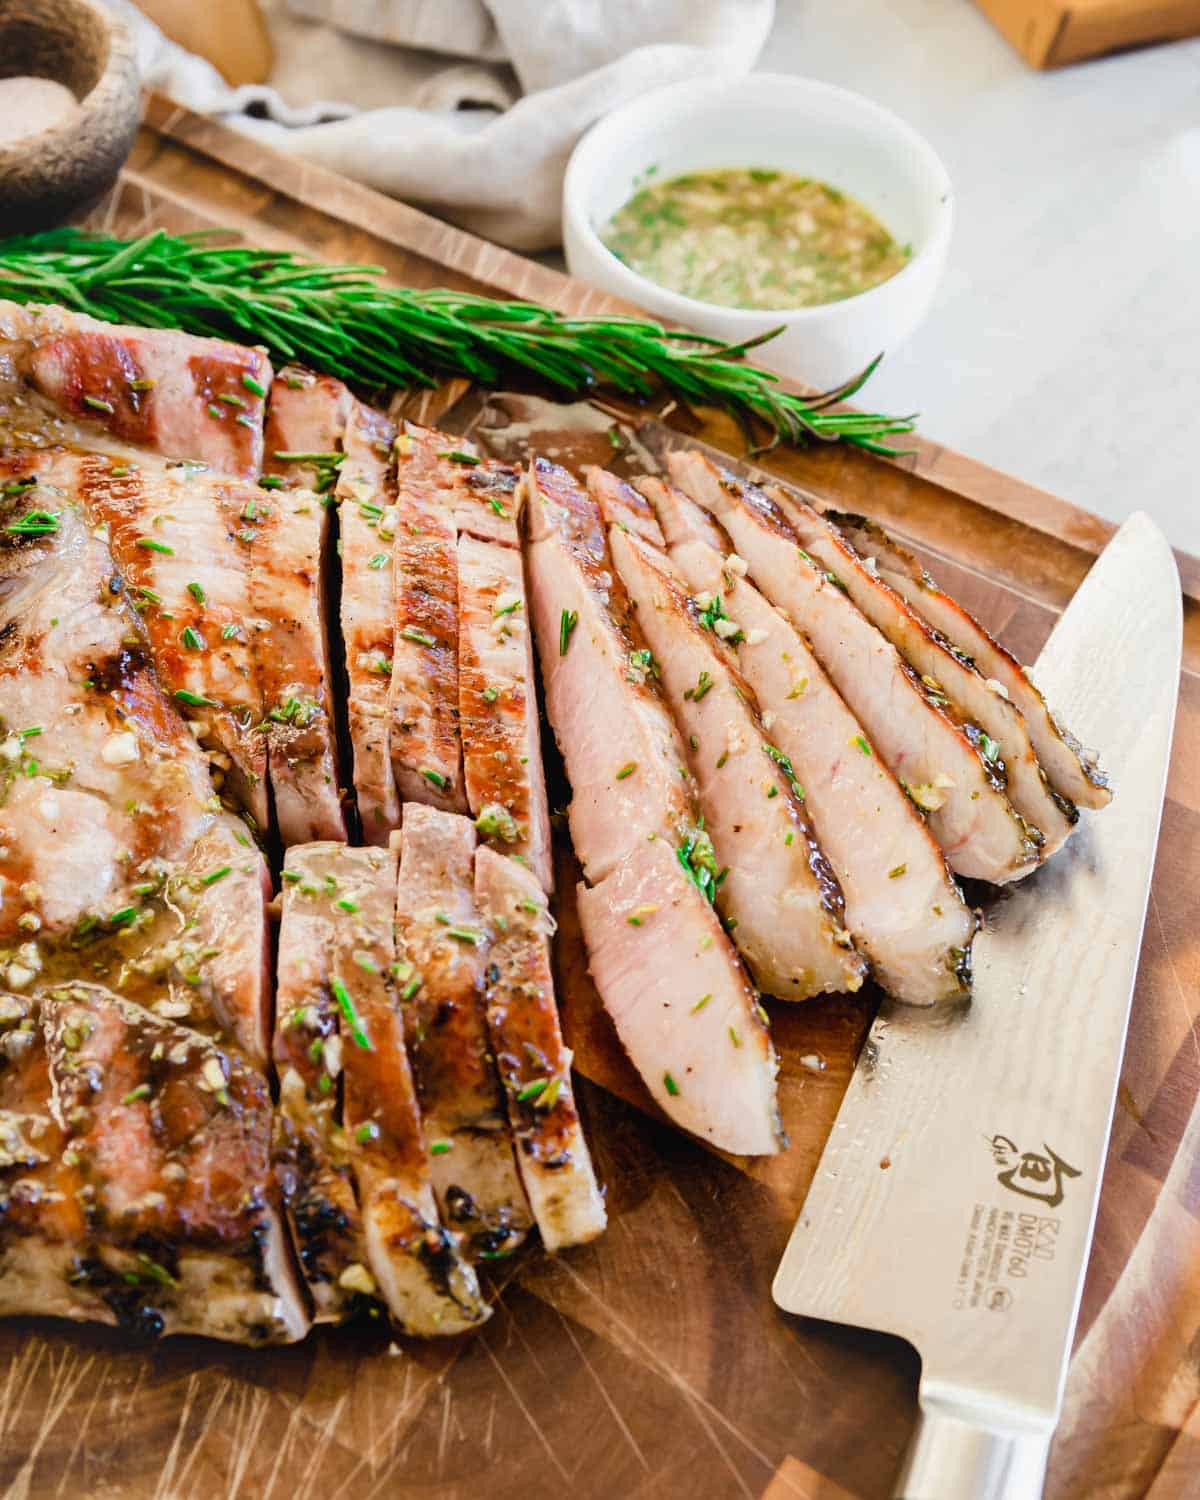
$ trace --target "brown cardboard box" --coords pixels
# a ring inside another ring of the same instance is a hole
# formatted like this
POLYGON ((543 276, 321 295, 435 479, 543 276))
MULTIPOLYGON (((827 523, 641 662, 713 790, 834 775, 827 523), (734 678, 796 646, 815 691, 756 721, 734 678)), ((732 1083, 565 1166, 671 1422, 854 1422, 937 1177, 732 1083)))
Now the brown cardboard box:
POLYGON ((1123 48, 1172 40, 1200 34, 1200 0, 974 0, 979 7, 1029 63, 1038 68, 1052 68, 1123 48))

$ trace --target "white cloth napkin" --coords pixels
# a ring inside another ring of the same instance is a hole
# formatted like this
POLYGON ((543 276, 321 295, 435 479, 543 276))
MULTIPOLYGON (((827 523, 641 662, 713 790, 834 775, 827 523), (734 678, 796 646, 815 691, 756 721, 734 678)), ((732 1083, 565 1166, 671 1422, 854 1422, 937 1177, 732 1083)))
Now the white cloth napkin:
POLYGON ((517 249, 539 249, 559 243, 561 178, 571 149, 583 131, 606 112, 660 85, 698 77, 737 77, 753 68, 771 27, 775 0, 270 0, 263 4, 278 55, 272 86, 228 87, 210 64, 173 44, 128 0, 107 0, 134 29, 144 81, 199 112, 218 115, 237 128, 517 249))

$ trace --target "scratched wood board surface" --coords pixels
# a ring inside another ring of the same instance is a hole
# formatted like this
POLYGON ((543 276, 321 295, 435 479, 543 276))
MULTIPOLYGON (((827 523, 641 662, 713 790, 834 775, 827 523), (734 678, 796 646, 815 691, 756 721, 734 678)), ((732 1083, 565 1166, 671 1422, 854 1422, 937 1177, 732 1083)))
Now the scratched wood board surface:
MULTIPOLYGON (((830 1127, 873 1008, 870 995, 774 1008, 791 1151, 766 1163, 720 1159, 667 1127, 649 1111, 590 989, 570 900, 562 899, 556 961, 593 1149, 608 1192, 611 1228, 596 1245, 555 1258, 534 1250, 494 1279, 495 1317, 478 1335, 449 1342, 392 1341, 383 1330, 324 1330, 294 1348, 253 1352, 188 1338, 136 1349, 113 1331, 27 1319, 0 1324, 0 1500, 42 1500, 65 1495, 167 1500, 228 1495, 278 1500, 515 1497, 560 1486, 580 1496, 704 1500, 883 1500, 915 1419, 916 1354, 894 1339, 790 1319, 770 1302, 770 1280, 830 1127), (800 1063, 813 1054, 826 1064, 817 1074, 800 1063)), ((1182 557, 1187 645, 1174 759, 1110 1158, 1064 1418, 1047 1492, 1055 1500, 1180 1500, 1200 1493, 1200 1117, 1194 1112, 1200 1067, 1200 563, 1182 557)), ((410 285, 450 284, 547 301, 578 313, 613 309, 612 299, 319 170, 305 167, 155 97, 121 185, 92 217, 121 231, 226 225, 248 240, 338 259, 369 259, 410 285)), ((1112 528, 1096 517, 937 446, 919 442, 914 456, 894 466, 841 450, 772 453, 756 462, 838 503, 879 516, 916 544, 944 582, 1020 655, 1032 659, 1112 528)), ((561 446, 566 458, 613 457, 609 426, 623 432, 621 462, 633 467, 681 432, 740 456, 740 434, 714 414, 613 408, 561 411, 520 398, 483 398, 455 384, 409 403, 502 449, 507 441, 561 446)), ((560 850, 560 891, 573 881, 570 851, 560 850)))

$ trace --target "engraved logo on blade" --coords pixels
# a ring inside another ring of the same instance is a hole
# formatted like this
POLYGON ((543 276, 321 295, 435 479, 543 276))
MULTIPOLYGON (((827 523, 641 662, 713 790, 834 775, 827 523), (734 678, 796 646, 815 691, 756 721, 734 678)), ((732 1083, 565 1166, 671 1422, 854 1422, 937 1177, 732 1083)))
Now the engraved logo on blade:
POLYGON ((1042 1152, 1020 1151, 1015 1142, 1003 1135, 996 1134, 990 1142, 999 1182, 1010 1191, 1055 1208, 1063 1201, 1064 1193, 1063 1183, 1065 1178, 1075 1178, 1081 1175, 1080 1171, 1072 1167, 1044 1142, 1042 1152))

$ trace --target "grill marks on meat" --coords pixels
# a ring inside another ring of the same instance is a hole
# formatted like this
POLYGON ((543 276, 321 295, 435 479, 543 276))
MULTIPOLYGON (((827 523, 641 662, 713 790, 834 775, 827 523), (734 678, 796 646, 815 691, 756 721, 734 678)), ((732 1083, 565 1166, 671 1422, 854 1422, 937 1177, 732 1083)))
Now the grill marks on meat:
POLYGON ((162 695, 151 669, 144 635, 105 545, 66 488, 76 460, 67 455, 38 454, 35 465, 42 484, 6 498, 0 511, 0 714, 5 726, 0 755, 7 792, 0 810, 0 873, 4 880, 0 925, 9 987, 76 972, 85 961, 90 974, 168 1018, 182 1019, 262 1060, 269 995, 266 972, 265 866, 240 822, 215 808, 204 760, 188 730, 162 695), (38 509, 58 514, 53 533, 24 537, 7 529, 38 509))
POLYGON ((145 627, 157 674, 165 691, 189 720, 231 794, 263 830, 269 827, 266 741, 260 727, 264 704, 256 659, 250 583, 250 545, 255 531, 242 517, 243 495, 238 484, 219 481, 188 465, 150 468, 115 464, 101 454, 62 459, 77 464, 75 489, 92 521, 106 533, 115 560, 145 627))
POLYGON ((208 465, 220 473, 252 478, 261 471, 264 394, 272 381, 271 365, 264 351, 169 330, 152 330, 105 323, 60 307, 27 309, 0 302, 0 339, 14 370, 60 414, 114 441, 169 457, 208 465))
POLYGON ((598 506, 563 469, 536 459, 526 479, 527 554, 538 648, 549 715, 573 790, 569 814, 572 839, 589 884, 577 895, 592 976, 624 1047, 664 1112, 682 1127, 731 1152, 770 1153, 784 1145, 775 1099, 776 1059, 757 997, 701 885, 711 891, 718 870, 711 842, 700 826, 682 743, 655 685, 656 662, 631 622, 627 596, 615 576, 598 506), (639 774, 619 774, 631 764, 639 774))
POLYGON ((474 1271, 462 1256, 458 1237, 439 1222, 422 1122, 405 1044, 404 1024, 392 978, 396 957, 393 925, 397 872, 395 853, 346 849, 341 857, 357 869, 347 892, 357 909, 350 920, 336 924, 332 957, 335 984, 340 976, 357 1019, 342 1014, 345 1128, 354 1141, 355 1164, 370 1267, 385 1302, 400 1325, 411 1334, 427 1336, 462 1332, 491 1315, 481 1296, 474 1271))
POLYGON ((775 484, 766 490, 792 525, 806 549, 840 578, 854 603, 897 648, 933 693, 947 696, 985 761, 1003 770, 1008 799, 1034 831, 1042 859, 1059 848, 1072 831, 1079 816, 1076 808, 1051 791, 1036 757, 1023 717, 1005 697, 992 691, 971 662, 928 626, 889 585, 867 567, 852 546, 795 493, 775 484))
POLYGON ((543 775, 532 649, 521 554, 512 549, 462 534, 458 542, 460 625, 459 689, 466 791, 482 839, 502 852, 526 861, 545 891, 551 891, 553 882, 549 813, 543 775))
POLYGON ((62 461, 33 456, 0 466, 0 484, 8 487, 37 477, 38 484, 0 501, 0 755, 4 794, 0 814, 0 873, 4 878, 0 933, 6 943, 36 934, 62 939, 87 912, 106 915, 127 905, 129 885, 140 880, 148 860, 183 858, 207 822, 203 804, 210 793, 205 763, 187 729, 163 702, 149 666, 144 635, 120 585, 110 554, 63 485, 62 461), (36 510, 57 516, 56 531, 27 537, 10 531, 36 510))
POLYGON ((321 1317, 339 1317, 364 1298, 380 1298, 405 1330, 423 1335, 458 1332, 488 1316, 473 1272, 461 1257, 457 1238, 438 1219, 422 1126, 394 984, 393 906, 397 871, 394 853, 327 842, 288 850, 280 947, 283 958, 274 1046, 282 1084, 277 1164, 300 1257, 321 1317))
POLYGON ((0 1265, 0 1313, 37 1312, 116 1324, 142 1336, 186 1332, 251 1343, 287 1342, 303 1336, 309 1324, 286 1250, 270 1168, 271 1099, 265 1079, 237 1056, 94 985, 76 983, 52 988, 39 997, 0 995, 0 1265))
POLYGON ((974 663, 993 691, 1001 691, 1023 716, 1030 741, 1051 786, 1063 797, 1088 808, 1104 807, 1111 799, 1106 777, 1095 761, 1057 720, 1024 668, 963 607, 942 591, 914 555, 877 524, 862 517, 829 511, 824 515, 864 558, 871 559, 880 578, 898 593, 931 628, 974 663))
POLYGON ((968 978, 968 952, 976 925, 924 821, 878 756, 867 752, 870 743, 798 631, 744 576, 745 566, 707 515, 678 491, 654 478, 638 481, 662 523, 671 557, 697 601, 720 599, 723 611, 743 632, 736 646, 739 667, 757 698, 772 742, 788 759, 805 793, 805 807, 845 894, 845 921, 860 952, 870 960, 876 978, 889 993, 909 1003, 928 1004, 961 994, 968 978))
POLYGON ((391 761, 400 798, 456 812, 467 811, 459 721, 459 662, 458 557, 451 499, 456 467, 438 453, 449 440, 432 431, 412 427, 397 439, 397 489, 392 556, 381 550, 369 565, 395 569, 393 661, 389 691, 391 761))
POLYGON ((322 559, 327 538, 328 514, 320 498, 306 489, 281 490, 267 496, 246 486, 248 493, 239 515, 255 533, 250 546, 250 601, 255 627, 255 655, 263 701, 263 717, 276 825, 285 846, 315 839, 345 840, 346 830, 339 794, 331 674, 322 587, 322 559))
POLYGON ((393 665, 395 609, 392 571, 387 565, 371 567, 372 559, 388 552, 394 536, 395 492, 389 457, 396 434, 394 426, 377 411, 355 404, 344 435, 344 461, 339 471, 336 490, 339 506, 342 578, 341 619, 349 692, 347 708, 353 756, 353 779, 364 840, 385 847, 400 815, 390 750, 391 715, 389 699, 393 665))
POLYGON ((333 549, 328 494, 336 480, 335 461, 354 400, 341 382, 288 367, 272 383, 265 435, 264 467, 279 479, 280 487, 251 499, 257 536, 251 548, 251 596, 256 618, 270 627, 258 650, 275 818, 283 844, 348 837, 340 795, 330 647, 331 604, 326 571, 333 549), (294 452, 325 454, 329 461, 318 464, 277 458, 294 452))
POLYGON ((692 452, 669 456, 670 475, 691 498, 716 517, 769 600, 783 611, 808 639, 819 661, 867 734, 871 746, 929 817, 929 826, 955 872, 999 884, 1022 877, 1038 862, 1037 838, 1008 802, 997 769, 983 760, 964 729, 891 644, 853 604, 835 578, 807 556, 779 510, 763 492, 692 452))
POLYGON ((492 938, 485 971, 487 1025, 504 1090, 521 1176, 545 1246, 550 1251, 590 1241, 605 1230, 607 1219, 571 1086, 571 1054, 564 1046, 555 999, 548 941, 554 929, 543 891, 529 871, 482 845, 475 855, 475 896, 492 938))
POLYGON ((859 989, 866 968, 843 925, 843 895, 803 812, 803 790, 764 730, 751 691, 728 650, 706 626, 666 559, 633 533, 614 528, 609 536, 613 559, 636 607, 638 623, 660 666, 665 694, 687 739, 687 757, 721 872, 716 902, 757 984, 777 997, 800 1000, 821 992, 859 989))
POLYGON ((354 398, 343 382, 289 365, 278 372, 271 385, 264 435, 263 472, 271 480, 278 480, 283 488, 308 489, 323 493, 332 487, 345 430, 355 405, 354 398))
POLYGON ((366 1268, 366 1250, 353 1175, 350 1146, 340 1122, 338 1082, 343 1045, 338 1007, 329 984, 329 949, 336 910, 332 906, 341 864, 336 843, 289 848, 284 865, 273 1056, 280 1084, 275 1136, 276 1173, 280 1180, 294 1242, 319 1321, 338 1320, 370 1292, 373 1280, 366 1268))
POLYGON ((493 1064, 484 1010, 483 983, 487 937, 476 903, 474 885, 475 829, 468 819, 419 804, 405 805, 396 903, 397 978, 434 1186, 444 1222, 463 1236, 474 1255, 501 1256, 518 1248, 531 1225, 530 1212, 517 1170, 500 1087, 493 1064))

